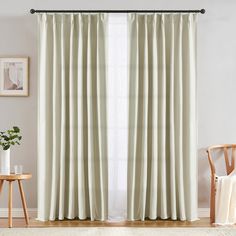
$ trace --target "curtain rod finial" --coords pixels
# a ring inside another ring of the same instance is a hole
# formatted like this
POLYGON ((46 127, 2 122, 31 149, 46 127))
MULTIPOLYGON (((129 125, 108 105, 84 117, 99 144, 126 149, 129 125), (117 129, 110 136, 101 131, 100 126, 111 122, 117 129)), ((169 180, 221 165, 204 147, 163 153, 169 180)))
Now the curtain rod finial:
POLYGON ((34 14, 36 11, 33 9, 31 9, 30 12, 32 14, 34 14))
POLYGON ((205 14, 206 10, 205 12, 205 9, 201 9, 201 13, 204 14, 205 14))

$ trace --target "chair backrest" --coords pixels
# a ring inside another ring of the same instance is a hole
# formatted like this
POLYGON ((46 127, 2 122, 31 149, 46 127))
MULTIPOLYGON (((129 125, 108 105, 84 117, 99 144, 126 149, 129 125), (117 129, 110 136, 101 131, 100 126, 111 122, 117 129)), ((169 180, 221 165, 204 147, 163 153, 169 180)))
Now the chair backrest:
POLYGON ((223 152, 226 166, 226 171, 228 176, 234 169, 235 167, 236 148, 236 144, 223 144, 225 145, 220 145, 210 146, 207 150, 208 154, 208 158, 210 165, 212 175, 215 175, 216 170, 215 165, 213 161, 213 152, 216 151, 221 151, 223 152), (229 151, 231 148, 231 156, 229 151))

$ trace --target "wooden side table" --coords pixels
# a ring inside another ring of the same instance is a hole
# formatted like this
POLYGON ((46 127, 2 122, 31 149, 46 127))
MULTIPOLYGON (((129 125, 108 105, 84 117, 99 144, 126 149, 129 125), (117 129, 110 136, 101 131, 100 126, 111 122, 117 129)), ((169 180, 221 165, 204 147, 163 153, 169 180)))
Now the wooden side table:
POLYGON ((23 174, 16 174, 4 175, 0 175, 0 193, 1 193, 4 181, 8 181, 9 183, 9 190, 8 209, 8 225, 10 229, 12 226, 12 182, 17 180, 20 192, 22 202, 24 213, 26 223, 28 226, 29 221, 28 216, 27 207, 25 199, 25 195, 23 189, 22 182, 20 181, 29 179, 33 176, 31 174, 25 173, 23 174))

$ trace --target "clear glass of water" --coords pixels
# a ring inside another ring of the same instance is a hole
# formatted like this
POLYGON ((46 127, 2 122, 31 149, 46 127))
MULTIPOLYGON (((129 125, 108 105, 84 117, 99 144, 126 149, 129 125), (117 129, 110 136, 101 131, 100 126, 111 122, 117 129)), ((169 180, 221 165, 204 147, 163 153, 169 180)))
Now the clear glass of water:
POLYGON ((14 165, 14 173, 17 174, 22 174, 23 172, 23 166, 21 165, 14 165))

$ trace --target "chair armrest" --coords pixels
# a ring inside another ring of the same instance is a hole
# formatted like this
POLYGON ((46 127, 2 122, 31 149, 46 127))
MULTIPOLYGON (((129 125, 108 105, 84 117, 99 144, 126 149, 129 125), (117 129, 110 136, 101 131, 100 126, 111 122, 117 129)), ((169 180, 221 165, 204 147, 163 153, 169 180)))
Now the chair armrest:
POLYGON ((212 176, 215 176, 215 172, 216 172, 214 163, 211 156, 211 153, 209 149, 207 149, 208 159, 210 165, 211 173, 212 176))

